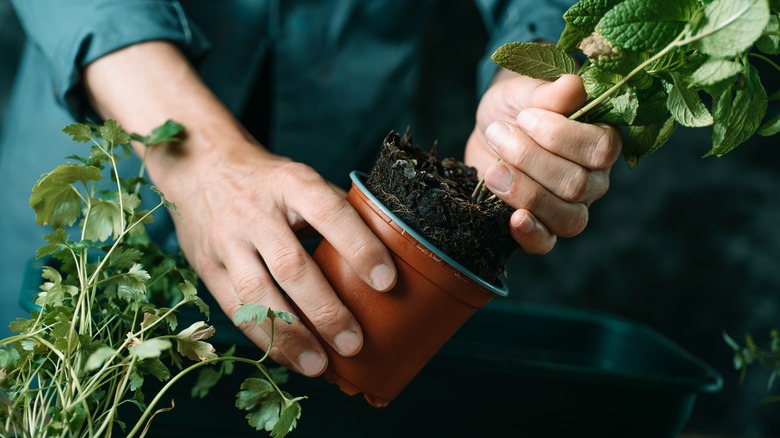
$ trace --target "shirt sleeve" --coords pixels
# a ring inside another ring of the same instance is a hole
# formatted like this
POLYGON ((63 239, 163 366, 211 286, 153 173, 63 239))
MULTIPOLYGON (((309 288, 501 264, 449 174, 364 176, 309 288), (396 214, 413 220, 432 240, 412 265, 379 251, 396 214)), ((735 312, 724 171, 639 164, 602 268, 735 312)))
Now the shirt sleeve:
POLYGON ((490 58, 497 48, 506 43, 517 41, 543 41, 556 42, 564 28, 565 24, 563 16, 567 9, 574 4, 574 0, 476 0, 476 4, 480 12, 489 36, 485 54, 478 66, 477 79, 478 93, 479 97, 486 91, 499 67, 490 58))
POLYGON ((154 40, 166 40, 177 44, 190 59, 197 59, 206 49, 208 44, 201 32, 190 23, 177 0, 11 0, 29 41, 47 61, 52 89, 58 102, 77 118, 85 114, 87 107, 81 87, 81 72, 84 67, 102 56, 132 44, 154 40))

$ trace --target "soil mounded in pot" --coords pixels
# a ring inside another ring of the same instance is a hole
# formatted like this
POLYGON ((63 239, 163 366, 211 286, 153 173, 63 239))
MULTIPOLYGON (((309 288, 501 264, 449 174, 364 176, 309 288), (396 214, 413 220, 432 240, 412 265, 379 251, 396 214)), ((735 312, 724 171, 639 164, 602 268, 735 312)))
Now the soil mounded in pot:
POLYGON ((518 248, 510 234, 508 225, 513 209, 497 199, 477 203, 472 200, 472 194, 479 181, 476 170, 453 158, 437 159, 435 147, 427 153, 413 143, 411 134, 408 129, 403 136, 394 131, 390 132, 384 140, 380 155, 366 182, 368 189, 389 209, 408 225, 423 236, 444 253, 486 281, 493 282, 503 273, 509 257, 518 248))

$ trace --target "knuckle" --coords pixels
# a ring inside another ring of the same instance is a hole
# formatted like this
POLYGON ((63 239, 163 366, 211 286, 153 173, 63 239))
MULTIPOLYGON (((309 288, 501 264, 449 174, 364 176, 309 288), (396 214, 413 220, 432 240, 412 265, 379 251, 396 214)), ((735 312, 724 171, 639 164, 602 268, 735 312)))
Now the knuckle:
POLYGON ((573 237, 581 233, 587 226, 589 218, 589 213, 587 207, 583 204, 577 204, 577 208, 569 217, 569 219, 559 234, 562 237, 573 237))
POLYGON ((311 206, 309 222, 314 223, 327 224, 334 223, 338 223, 343 216, 349 206, 349 205, 345 199, 338 196, 321 196, 318 201, 311 206))
POLYGON ((249 275, 244 275, 240 277, 235 281, 234 285, 239 297, 243 303, 251 302, 256 300, 258 293, 262 291, 266 286, 266 282, 260 277, 251 274, 249 275))
POLYGON ((350 244, 347 254, 348 258, 358 260, 373 259, 369 255, 372 251, 372 246, 367 239, 360 238, 355 238, 350 244))
POLYGON ((577 167, 575 171, 565 178, 561 194, 562 199, 568 202, 579 202, 586 193, 587 192, 590 173, 585 169, 581 167, 577 167))
POLYGON ((517 208, 521 208, 533 211, 540 205, 541 199, 540 189, 531 189, 529 190, 523 190, 521 196, 520 205, 517 206, 517 208))
POLYGON ((336 326, 340 324, 344 321, 345 314, 342 307, 336 303, 325 303, 311 310, 307 314, 307 316, 312 323, 319 328, 331 326, 336 326))
POLYGON ((604 170, 612 166, 619 155, 621 142, 617 131, 611 127, 605 127, 595 146, 591 149, 591 153, 588 161, 590 169, 599 170, 604 170))
POLYGON ((510 163, 516 168, 525 170, 532 169, 536 160, 536 155, 531 147, 529 147, 524 141, 513 141, 511 145, 512 150, 510 163))
POLYGON ((278 253, 272 260, 267 262, 271 271, 278 282, 284 285, 297 284, 302 280, 306 273, 306 256, 303 250, 298 248, 288 248, 278 253))

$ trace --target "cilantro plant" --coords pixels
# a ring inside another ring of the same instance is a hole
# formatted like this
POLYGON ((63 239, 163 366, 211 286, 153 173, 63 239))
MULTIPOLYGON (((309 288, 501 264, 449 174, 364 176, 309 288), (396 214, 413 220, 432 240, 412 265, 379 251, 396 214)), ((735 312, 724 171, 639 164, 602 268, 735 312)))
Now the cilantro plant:
MULTIPOLYGON (((735 369, 739 371, 742 381, 746 376, 749 368, 756 366, 760 366, 771 371, 768 382, 767 389, 771 391, 775 383, 780 376, 780 335, 777 330, 770 331, 770 341, 767 349, 758 346, 750 334, 745 336, 745 344, 743 347, 727 334, 723 334, 724 339, 734 352, 733 360, 735 369)), ((780 403, 780 394, 766 396, 763 401, 765 403, 780 403)))
POLYGON ((780 53, 780 0, 580 0, 565 13, 566 26, 556 45, 517 42, 504 45, 495 52, 492 59, 500 66, 525 75, 551 81, 568 72, 582 77, 588 97, 586 105, 569 118, 589 122, 605 122, 626 127, 623 154, 631 168, 642 158, 661 148, 672 135, 678 125, 695 128, 712 126, 712 147, 705 155, 723 156, 755 134, 770 136, 780 131, 780 116, 765 119, 769 100, 778 100, 778 91, 768 95, 754 63, 763 63, 776 71, 780 68, 771 57, 780 53), (570 53, 578 53, 586 59, 579 70, 570 53))
MULTIPOLYGON (((151 222, 153 212, 165 207, 178 215, 176 207, 152 186, 161 200, 150 211, 141 208, 141 189, 149 185, 142 168, 139 175, 127 179, 118 174, 117 163, 131 154, 130 140, 141 142, 148 147, 177 140, 184 127, 169 120, 146 137, 127 133, 112 119, 101 124, 72 124, 63 129, 74 141, 90 145, 88 157, 72 156, 70 161, 41 176, 33 189, 30 200, 38 225, 48 225, 52 229, 36 256, 49 260, 41 273, 43 279, 31 319, 18 319, 9 326, 16 335, 0 340, 0 437, 86 437, 109 436, 115 432, 130 437, 145 436, 155 416, 174 407, 159 407, 167 390, 184 376, 197 370, 199 378, 192 389, 193 396, 204 397, 223 375, 232 373, 235 363, 245 363, 257 369, 257 375, 242 382, 235 406, 246 411, 250 426, 270 432, 273 437, 283 437, 294 428, 301 412, 298 398, 281 391, 264 362, 268 355, 255 359, 234 356, 234 348, 220 355, 208 341, 216 329, 203 320, 180 329, 176 312, 188 305, 208 319, 208 306, 196 295, 196 276, 180 255, 165 252, 150 239, 144 227, 151 222), (129 424, 119 417, 119 406, 134 405, 141 411, 129 424), (164 382, 150 400, 143 394, 144 383, 153 380, 164 382)), ((277 318, 291 324, 293 315, 256 304, 244 304, 235 315, 236 324, 270 322, 271 339, 277 318)))

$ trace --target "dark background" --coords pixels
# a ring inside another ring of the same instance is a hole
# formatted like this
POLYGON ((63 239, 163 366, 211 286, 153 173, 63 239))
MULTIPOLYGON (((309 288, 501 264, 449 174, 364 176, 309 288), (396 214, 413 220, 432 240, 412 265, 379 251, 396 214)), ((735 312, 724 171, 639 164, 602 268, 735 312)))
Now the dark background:
MULTIPOLYGON (((590 226, 577 238, 560 239, 554 250, 546 256, 527 256, 517 253, 508 269, 511 299, 534 303, 598 310, 649 325, 718 370, 725 380, 722 392, 700 397, 688 426, 688 431, 709 436, 750 437, 780 436, 780 404, 762 405, 759 400, 767 393, 767 373, 756 368, 741 385, 732 366, 732 354, 720 336, 724 330, 740 341, 746 333, 752 333, 760 345, 767 346, 769 329, 780 328, 780 164, 780 148, 776 138, 751 140, 723 158, 700 158, 709 148, 709 130, 680 130, 664 149, 643 161, 631 171, 621 159, 613 169, 609 194, 591 207, 590 226)), ((459 1, 437 7, 438 21, 431 27, 423 77, 425 90, 419 102, 420 126, 412 127, 419 144, 429 144, 438 139, 440 149, 457 157, 473 124, 474 94, 473 75, 452 75, 447 72, 473 72, 473 61, 483 52, 484 34, 463 29, 479 29, 480 21, 470 1, 459 1), (444 43, 463 48, 457 55, 440 50, 444 43)), ((0 116, 4 111, 23 38, 7 0, 0 0, 0 116)), ((777 71, 765 84, 771 93, 777 88, 777 71)))

